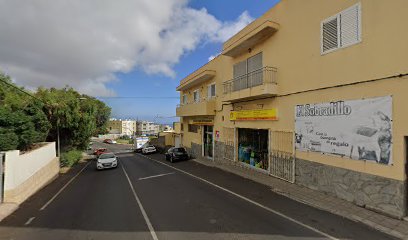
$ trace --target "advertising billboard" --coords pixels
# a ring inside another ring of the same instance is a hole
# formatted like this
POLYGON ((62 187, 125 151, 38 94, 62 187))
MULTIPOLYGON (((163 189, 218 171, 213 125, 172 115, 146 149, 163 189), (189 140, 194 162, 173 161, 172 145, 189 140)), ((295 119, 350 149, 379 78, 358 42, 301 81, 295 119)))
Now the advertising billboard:
POLYGON ((372 161, 383 164, 392 164, 392 96, 386 96, 383 97, 355 100, 350 100, 322 103, 297 105, 295 108, 295 145, 297 150, 318 152, 336 155, 353 159, 372 161))

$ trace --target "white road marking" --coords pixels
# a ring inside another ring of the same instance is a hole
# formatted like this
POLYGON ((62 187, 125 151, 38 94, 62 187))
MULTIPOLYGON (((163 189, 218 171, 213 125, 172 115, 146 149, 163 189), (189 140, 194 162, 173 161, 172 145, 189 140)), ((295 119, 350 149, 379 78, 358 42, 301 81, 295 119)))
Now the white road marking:
POLYGON ((140 178, 137 180, 142 180, 154 178, 160 177, 173 174, 176 172, 171 172, 169 173, 168 173, 156 175, 146 177, 140 178))
POLYGON ((58 191, 49 201, 40 208, 40 211, 42 211, 57 198, 60 193, 71 183, 74 179, 80 175, 83 171, 91 162, 90 160, 77 174, 58 191))
POLYGON ((31 219, 30 217, 24 225, 29 225, 35 218, 36 217, 31 217, 31 219))
POLYGON ((313 227, 303 223, 284 214, 252 200, 246 197, 227 189, 220 186, 202 178, 185 171, 172 166, 155 159, 142 155, 140 156, 142 156, 156 162, 183 173, 191 177, 195 178, 204 182, 212 186, 229 193, 239 198, 259 207, 270 212, 288 220, 293 222, 306 228, 330 239, 337 240, 339 239, 335 237, 321 231, 313 227))
POLYGON ((145 210, 137 194, 129 177, 124 167, 123 168, 123 164, 121 164, 121 167, 127 179, 134 196, 136 200, 141 211, 145 221, 154 240, 158 240, 158 238, 152 225, 148 216, 147 215, 145 210))

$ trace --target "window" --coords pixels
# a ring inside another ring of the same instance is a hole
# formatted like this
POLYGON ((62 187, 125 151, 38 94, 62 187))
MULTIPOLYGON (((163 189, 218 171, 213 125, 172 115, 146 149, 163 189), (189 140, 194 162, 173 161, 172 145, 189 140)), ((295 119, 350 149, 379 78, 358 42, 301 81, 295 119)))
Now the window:
POLYGON ((262 66, 263 68, 262 57, 262 52, 261 52, 245 60, 238 63, 234 64, 233 69, 233 79, 234 77, 233 91, 249 88, 260 85, 262 85, 263 81, 262 66))
POLYGON ((361 42, 361 4, 359 3, 321 22, 321 55, 335 50, 340 48, 344 48, 348 46, 356 44, 361 42))
POLYGON ((198 133, 198 130, 199 126, 197 125, 189 124, 188 126, 188 130, 189 132, 198 133))
POLYGON ((187 104, 187 96, 185 93, 182 97, 182 103, 183 105, 187 104))
POLYGON ((207 88, 208 95, 208 99, 210 99, 216 96, 216 87, 215 82, 214 84, 208 85, 208 90, 207 88))
POLYGON ((182 122, 180 125, 180 130, 183 131, 184 129, 183 128, 184 124, 182 122))
POLYGON ((198 103, 200 101, 199 90, 195 90, 193 94, 194 98, 194 102, 198 103))

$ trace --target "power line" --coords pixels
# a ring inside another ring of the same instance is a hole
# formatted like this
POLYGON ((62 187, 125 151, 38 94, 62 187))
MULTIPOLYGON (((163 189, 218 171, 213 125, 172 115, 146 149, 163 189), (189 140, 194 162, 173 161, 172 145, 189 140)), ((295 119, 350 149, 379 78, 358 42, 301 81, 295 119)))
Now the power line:
POLYGON ((8 86, 13 88, 37 100, 45 104, 43 101, 30 93, 27 92, 13 84, 12 84, 1 78, 0 77, 0 81, 7 85, 8 86))
POLYGON ((145 96, 122 96, 106 97, 99 96, 96 98, 109 99, 179 99, 179 97, 171 97, 165 96, 161 97, 145 96))

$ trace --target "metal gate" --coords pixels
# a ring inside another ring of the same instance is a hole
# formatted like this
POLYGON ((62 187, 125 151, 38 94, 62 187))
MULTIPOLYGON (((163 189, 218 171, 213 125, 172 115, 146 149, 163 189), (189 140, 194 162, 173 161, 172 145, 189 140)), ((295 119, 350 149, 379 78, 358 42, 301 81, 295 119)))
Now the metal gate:
POLYGON ((294 142, 294 133, 289 131, 271 131, 270 140, 270 174, 273 176, 287 181, 293 183, 295 182, 295 165, 294 142))

